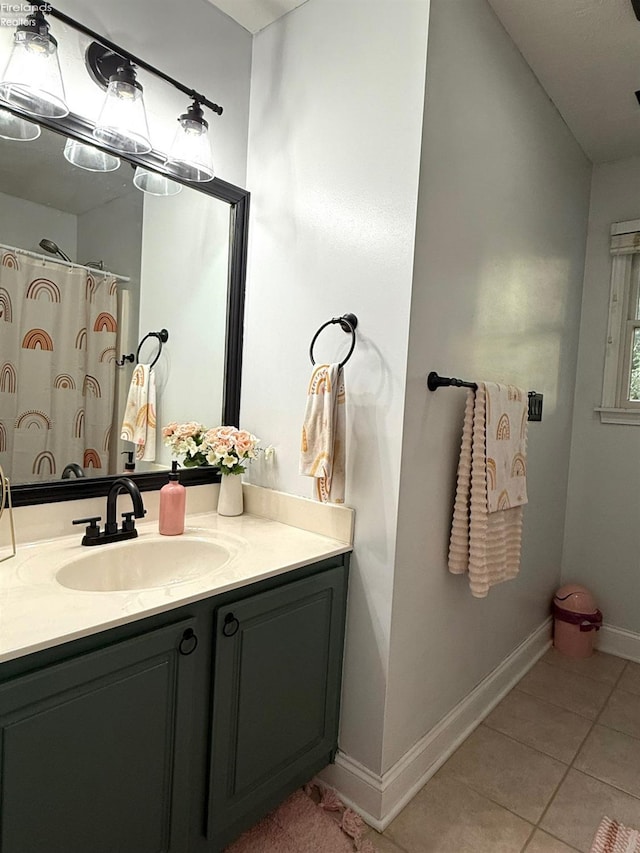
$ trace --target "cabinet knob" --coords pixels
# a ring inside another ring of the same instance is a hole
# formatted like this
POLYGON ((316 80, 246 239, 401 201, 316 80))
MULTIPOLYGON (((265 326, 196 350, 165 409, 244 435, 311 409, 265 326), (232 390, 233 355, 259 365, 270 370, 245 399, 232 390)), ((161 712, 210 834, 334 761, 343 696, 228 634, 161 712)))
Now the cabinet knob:
POLYGON ((186 629, 184 632, 179 644, 178 649, 180 654, 186 656, 192 654, 195 650, 198 644, 198 639, 193 629, 186 629))
POLYGON ((228 613, 225 618, 223 623, 222 632, 224 636, 228 637, 232 637, 238 631, 239 625, 239 621, 232 613, 228 613))

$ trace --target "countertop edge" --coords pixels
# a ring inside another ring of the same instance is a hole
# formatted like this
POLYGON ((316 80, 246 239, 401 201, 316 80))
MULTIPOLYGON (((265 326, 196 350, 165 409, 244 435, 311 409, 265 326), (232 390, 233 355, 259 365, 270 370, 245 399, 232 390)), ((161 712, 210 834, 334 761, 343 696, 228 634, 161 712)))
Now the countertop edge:
MULTIPOLYGON (((28 549, 24 548, 14 567, 12 577, 0 577, 0 664, 7 662, 138 621, 296 570, 351 551, 352 545, 294 525, 247 513, 234 519, 222 519, 214 513, 188 515, 187 522, 196 530, 203 524, 224 535, 245 538, 246 546, 230 571, 220 577, 216 573, 185 585, 185 595, 180 597, 180 587, 172 587, 171 591, 177 598, 161 598, 168 587, 108 593, 62 589, 55 580, 54 571, 47 569, 53 576, 31 582, 23 578, 24 565, 32 555, 45 562, 38 552, 40 546, 51 552, 53 565, 59 549, 80 547, 76 537, 62 537, 33 543, 28 549), (39 630, 33 631, 32 624, 38 624, 39 630), (30 640, 29 633, 37 635, 30 640), (23 627, 28 621, 30 628, 23 627), (1 611, 6 608, 4 618, 1 611)), ((140 525, 141 531, 153 532, 154 521, 140 525)))
POLYGON ((258 575, 194 594, 178 601, 154 606, 134 614, 128 614, 124 617, 118 617, 81 629, 58 636, 51 640, 47 640, 4 653, 0 653, 0 664, 26 657, 32 654, 57 647, 76 640, 88 637, 116 628, 131 624, 153 616, 163 614, 218 595, 233 590, 238 589, 303 568, 319 561, 350 552, 352 546, 344 546, 327 553, 320 558, 314 557, 308 560, 300 560, 293 564, 267 571, 258 575))

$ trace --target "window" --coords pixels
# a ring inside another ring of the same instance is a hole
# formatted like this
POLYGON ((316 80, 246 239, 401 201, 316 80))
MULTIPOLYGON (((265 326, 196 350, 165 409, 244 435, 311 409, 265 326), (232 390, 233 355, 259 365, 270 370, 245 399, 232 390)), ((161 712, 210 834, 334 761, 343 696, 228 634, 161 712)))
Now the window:
POLYGON ((612 267, 602 404, 598 409, 602 423, 640 424, 640 219, 629 222, 615 223, 611 229, 611 243, 612 267))
POLYGON ((624 361, 623 366, 624 388, 624 406, 640 407, 640 290, 639 286, 640 256, 637 254, 633 256, 631 282, 631 290, 626 316, 623 345, 624 361))

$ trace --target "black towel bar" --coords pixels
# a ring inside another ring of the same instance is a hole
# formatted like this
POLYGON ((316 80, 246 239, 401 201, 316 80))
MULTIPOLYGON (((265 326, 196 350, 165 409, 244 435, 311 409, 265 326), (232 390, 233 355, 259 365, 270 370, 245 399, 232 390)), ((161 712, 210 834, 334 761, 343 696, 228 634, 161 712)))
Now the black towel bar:
MULTIPOLYGON (((430 391, 435 391, 441 387, 465 387, 477 390, 477 383, 463 380, 451 377, 445 377, 439 376, 437 372, 432 371, 428 374, 427 381, 427 386, 430 391)), ((542 417, 543 395, 534 391, 528 391, 528 421, 541 421, 542 417)))
POLYGON ((318 337, 323 330, 330 325, 335 324, 339 324, 345 333, 350 333, 352 336, 351 346, 346 356, 340 364, 340 369, 344 366, 351 356, 354 350, 356 342, 356 336, 355 331, 358 324, 358 320, 357 316, 351 313, 347 313, 339 317, 333 318, 323 324, 316 332, 311 342, 309 352, 311 363, 315 365, 313 350, 314 345, 318 337))
POLYGON ((142 339, 139 344, 135 355, 132 353, 122 356, 121 360, 116 360, 116 365, 122 367, 126 362, 139 363, 139 357, 142 345, 148 338, 153 337, 157 338, 159 343, 159 348, 154 360, 150 363, 150 368, 156 364, 161 354, 162 350, 163 344, 167 342, 169 335, 167 329, 162 329, 158 332, 154 331, 147 333, 142 339))

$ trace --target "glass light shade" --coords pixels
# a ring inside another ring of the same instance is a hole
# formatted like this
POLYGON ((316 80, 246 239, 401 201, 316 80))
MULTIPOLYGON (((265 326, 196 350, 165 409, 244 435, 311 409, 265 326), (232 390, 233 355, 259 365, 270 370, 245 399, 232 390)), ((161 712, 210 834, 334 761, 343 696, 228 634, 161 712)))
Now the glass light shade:
POLYGON ((114 171, 119 168, 121 162, 119 157, 106 153, 91 145, 86 144, 73 139, 67 139, 65 144, 63 153, 66 160, 77 167, 93 172, 109 172, 114 171))
POLYGON ((169 153, 164 164, 167 170, 172 174, 183 179, 198 182, 205 182, 213 179, 214 173, 207 123, 204 119, 201 107, 195 102, 185 113, 178 118, 179 125, 169 153))
POLYGON ((40 136, 41 130, 39 125, 20 118, 5 110, 0 109, 0 137, 11 140, 26 141, 36 140, 40 136))
POLYGON ((147 153, 152 150, 141 85, 136 81, 134 69, 130 66, 118 70, 110 79, 104 103, 93 132, 94 137, 109 148, 125 154, 140 154, 147 153))
POLYGON ((182 185, 162 175, 139 166, 135 170, 133 181, 134 185, 139 189, 145 193, 157 196, 170 196, 175 195, 182 191, 182 185))
POLYGON ((31 115, 53 118, 60 118, 68 115, 69 109, 66 102, 57 49, 57 41, 48 33, 48 25, 36 15, 28 17, 34 19, 33 27, 23 26, 18 27, 14 35, 14 44, 0 86, 0 97, 13 106, 31 115))

